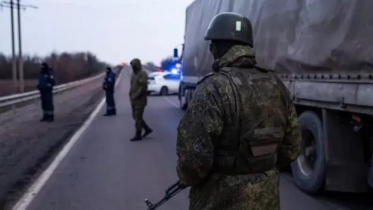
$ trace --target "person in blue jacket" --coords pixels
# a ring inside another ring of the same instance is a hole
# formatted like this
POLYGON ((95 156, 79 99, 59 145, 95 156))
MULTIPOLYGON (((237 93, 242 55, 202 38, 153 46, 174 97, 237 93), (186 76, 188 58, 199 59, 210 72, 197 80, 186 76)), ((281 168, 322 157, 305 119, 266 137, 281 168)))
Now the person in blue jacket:
POLYGON ((40 92, 41 104, 43 112, 43 118, 39 121, 53 122, 54 120, 54 114, 53 95, 53 88, 55 84, 55 80, 53 76, 53 71, 49 67, 47 63, 42 63, 37 88, 40 92))
POLYGON ((116 75, 109 66, 106 69, 106 76, 104 80, 103 87, 106 93, 106 98, 107 110, 105 115, 103 116, 109 116, 116 115, 116 110, 114 96, 114 92, 116 77, 116 75))

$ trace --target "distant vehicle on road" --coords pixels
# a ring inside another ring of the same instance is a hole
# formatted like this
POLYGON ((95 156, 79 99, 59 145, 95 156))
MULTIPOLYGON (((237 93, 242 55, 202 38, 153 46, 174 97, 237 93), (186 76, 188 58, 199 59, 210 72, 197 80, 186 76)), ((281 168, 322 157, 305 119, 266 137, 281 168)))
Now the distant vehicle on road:
POLYGON ((176 93, 178 93, 180 84, 180 74, 169 72, 153 72, 148 75, 148 94, 152 94, 153 93, 161 95, 166 95, 176 93))

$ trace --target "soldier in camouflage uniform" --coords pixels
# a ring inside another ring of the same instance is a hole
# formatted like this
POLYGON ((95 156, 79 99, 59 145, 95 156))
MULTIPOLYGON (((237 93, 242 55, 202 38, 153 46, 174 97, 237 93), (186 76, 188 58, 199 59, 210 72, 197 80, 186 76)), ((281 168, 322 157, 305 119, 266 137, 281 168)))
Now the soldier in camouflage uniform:
POLYGON ((301 139, 300 131, 297 124, 297 115, 289 93, 282 81, 271 71, 256 66, 253 44, 252 27, 250 21, 245 17, 235 13, 223 13, 218 15, 212 20, 205 36, 205 40, 211 40, 210 49, 215 60, 212 72, 206 76, 198 83, 192 100, 178 127, 177 148, 178 161, 177 170, 180 181, 187 186, 191 186, 190 197, 190 210, 276 210, 280 209, 279 198, 279 168, 286 166, 296 159, 300 153, 301 139))
POLYGON ((147 104, 147 81, 148 77, 146 72, 142 70, 142 65, 140 59, 133 59, 130 64, 131 64, 133 71, 131 78, 131 86, 129 95, 131 103, 132 109, 132 115, 135 121, 136 132, 135 137, 132 138, 131 141, 137 141, 142 140, 142 138, 150 134, 152 131, 143 119, 144 110, 147 104), (142 129, 146 130, 143 135, 141 135, 142 129))

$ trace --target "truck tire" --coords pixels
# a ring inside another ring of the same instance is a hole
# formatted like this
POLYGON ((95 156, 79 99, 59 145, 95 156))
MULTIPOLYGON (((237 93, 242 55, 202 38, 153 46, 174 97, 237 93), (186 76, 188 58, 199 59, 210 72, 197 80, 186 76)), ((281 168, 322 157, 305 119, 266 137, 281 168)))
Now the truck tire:
POLYGON ((165 86, 163 86, 160 91, 160 95, 164 96, 168 95, 168 88, 165 86))
POLYGON ((371 164, 368 174, 368 183, 373 190, 373 153, 372 155, 371 164))
POLYGON ((192 98, 193 91, 191 90, 193 89, 187 89, 185 92, 185 96, 186 102, 185 102, 187 105, 188 106, 192 98))
POLYGON ((180 109, 185 111, 187 109, 186 94, 185 90, 181 87, 180 86, 179 93, 179 101, 180 109))
POLYGON ((323 124, 321 120, 317 114, 311 111, 306 111, 299 116, 298 120, 298 124, 300 129, 302 133, 302 146, 301 153, 297 160, 292 163, 291 166, 292 171, 294 180, 298 187, 305 192, 310 194, 314 194, 318 192, 322 189, 324 183, 325 173, 325 145, 323 128, 323 124))

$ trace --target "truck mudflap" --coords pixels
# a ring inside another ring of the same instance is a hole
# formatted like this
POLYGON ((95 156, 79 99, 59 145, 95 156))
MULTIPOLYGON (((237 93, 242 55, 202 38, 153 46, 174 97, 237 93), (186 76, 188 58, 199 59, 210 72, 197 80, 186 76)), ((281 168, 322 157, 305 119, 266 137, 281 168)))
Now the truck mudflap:
POLYGON ((372 156, 371 163, 369 172, 368 173, 368 182, 371 188, 373 188, 373 154, 372 156))

